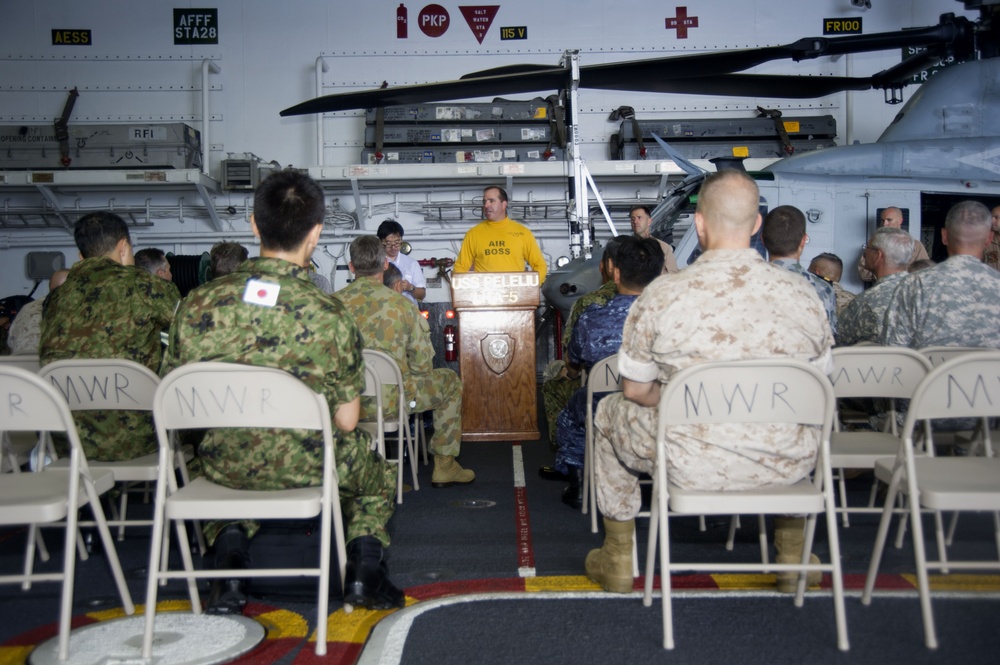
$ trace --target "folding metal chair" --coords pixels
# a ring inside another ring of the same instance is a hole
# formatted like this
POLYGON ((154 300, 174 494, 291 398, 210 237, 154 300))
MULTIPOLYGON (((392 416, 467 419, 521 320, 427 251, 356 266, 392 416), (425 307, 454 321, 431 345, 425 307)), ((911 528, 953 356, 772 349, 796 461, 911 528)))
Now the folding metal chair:
POLYGON ((848 513, 873 513, 881 510, 874 507, 878 482, 876 478, 873 482, 867 508, 848 506, 844 470, 849 469, 873 469, 877 460, 897 453, 901 445, 896 419, 895 399, 909 399, 919 383, 931 369, 930 361, 920 353, 908 348, 865 345, 861 346, 836 348, 833 352, 834 370, 831 377, 835 395, 838 399, 851 398, 878 398, 889 400, 890 408, 886 415, 888 431, 840 431, 839 423, 835 420, 830 445, 830 466, 838 472, 841 520, 844 527, 849 527, 848 513))
POLYGON ((81 447, 73 419, 65 403, 56 391, 34 374, 18 368, 0 365, 0 402, 6 406, 2 423, 4 431, 41 431, 66 433, 70 446, 69 464, 66 469, 47 469, 34 473, 3 474, 0 478, 0 524, 64 524, 64 559, 62 572, 53 573, 32 573, 27 568, 23 574, 0 576, 0 583, 21 583, 41 581, 62 581, 62 590, 59 619, 58 657, 61 662, 68 658, 76 555, 73 548, 77 540, 78 512, 81 507, 90 505, 111 568, 112 574, 126 614, 134 614, 134 608, 108 526, 98 497, 113 487, 114 481, 111 471, 90 468, 81 447))
POLYGON ((986 441, 986 457, 940 457, 916 456, 914 446, 914 433, 918 421, 935 418, 979 418, 1000 416, 1000 387, 996 384, 1000 371, 1000 351, 963 353, 937 366, 918 386, 911 400, 902 432, 903 448, 896 457, 880 460, 875 464, 876 475, 890 482, 861 602, 870 605, 874 586, 892 515, 892 506, 898 492, 904 492, 908 497, 919 595, 927 648, 936 648, 938 644, 930 599, 929 570, 1000 569, 1000 561, 947 561, 945 555, 945 538, 940 520, 935 524, 939 560, 926 560, 921 509, 938 511, 993 511, 996 544, 1000 554, 1000 459, 994 457, 988 437, 986 441))
POLYGON ((186 365, 174 370, 163 379, 154 396, 153 412, 160 448, 160 456, 146 602, 142 658, 151 658, 158 580, 186 579, 194 614, 202 613, 195 579, 237 576, 244 577, 310 576, 318 577, 316 655, 326 654, 327 623, 332 529, 337 551, 341 582, 345 577, 346 551, 335 458, 335 438, 328 401, 290 374, 277 369, 224 363, 206 362, 186 365), (175 449, 168 434, 173 429, 268 428, 308 430, 322 432, 323 446, 322 486, 266 491, 238 490, 216 485, 202 476, 179 488, 173 473, 175 449), (221 570, 194 570, 186 532, 180 521, 200 519, 226 520, 263 519, 306 519, 320 516, 320 559, 316 568, 300 568, 221 570), (184 570, 174 572, 157 568, 168 520, 178 521, 177 534, 184 570))
MULTIPOLYGON (((51 363, 39 369, 39 376, 56 387, 66 400, 71 411, 152 411, 153 397, 160 380, 158 376, 146 367, 133 361, 117 358, 102 359, 68 359, 51 363)), ((116 461, 90 461, 91 468, 109 469, 114 474, 115 482, 123 484, 117 516, 108 523, 119 526, 118 541, 123 540, 125 526, 152 526, 152 520, 127 520, 129 483, 151 483, 157 481, 159 454, 152 453, 132 460, 116 461)), ((188 445, 181 455, 176 455, 174 459, 184 484, 190 482, 186 462, 193 458, 193 449, 188 445)), ((206 548, 200 527, 195 523, 195 531, 200 550, 203 554, 206 548)), ((55 469, 64 463, 64 459, 53 463, 55 469)))
POLYGON ((677 373, 662 388, 658 420, 656 470, 644 592, 644 605, 652 604, 652 589, 658 530, 660 546, 664 649, 674 648, 671 591, 671 572, 688 570, 737 571, 800 570, 795 605, 803 604, 807 571, 825 571, 831 574, 838 647, 843 651, 849 648, 844 605, 843 584, 829 453, 829 443, 835 405, 834 393, 828 379, 811 365, 791 359, 701 363, 677 373), (821 440, 814 477, 789 486, 772 486, 743 491, 707 491, 685 490, 669 484, 666 430, 668 426, 733 422, 744 423, 781 423, 813 426, 821 430, 821 440), (678 515, 740 514, 808 514, 802 560, 800 564, 674 563, 670 557, 669 518, 678 515), (818 513, 825 513, 830 547, 830 564, 809 564, 818 513), (738 389, 744 396, 757 395, 748 401, 734 398, 738 389), (707 403, 698 400, 706 395, 707 403))
POLYGON ((594 435, 593 420, 594 416, 593 397, 594 393, 602 393, 621 392, 623 388, 617 364, 617 355, 612 355, 601 360, 594 364, 587 374, 586 385, 587 390, 585 455, 583 479, 584 486, 583 491, 584 500, 581 510, 585 515, 590 510, 591 518, 591 533, 598 533, 595 476, 593 459, 594 455, 594 435))
MULTIPOLYGON (((383 420, 382 434, 396 432, 398 437, 397 454, 397 504, 403 503, 404 445, 411 462, 411 475, 414 491, 420 490, 417 475, 417 459, 415 455, 415 442, 410 433, 408 420, 409 416, 402 373, 396 361, 385 352, 371 349, 363 349, 365 364, 373 370, 377 376, 380 384, 397 386, 398 396, 397 417, 393 420, 383 420)), ((423 429, 418 422, 418 429, 423 429)))

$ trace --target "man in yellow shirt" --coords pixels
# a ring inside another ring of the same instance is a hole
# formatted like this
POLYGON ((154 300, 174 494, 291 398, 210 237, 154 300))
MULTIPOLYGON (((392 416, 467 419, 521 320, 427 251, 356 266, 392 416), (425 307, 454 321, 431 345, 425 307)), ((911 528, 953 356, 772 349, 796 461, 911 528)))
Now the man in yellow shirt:
POLYGON ((533 235, 527 227, 507 217, 508 196, 501 187, 491 186, 484 189, 483 215, 485 219, 468 231, 464 238, 459 254, 453 269, 455 273, 463 273, 473 270, 477 272, 523 272, 527 263, 539 276, 539 283, 544 281, 547 271, 546 262, 533 235))

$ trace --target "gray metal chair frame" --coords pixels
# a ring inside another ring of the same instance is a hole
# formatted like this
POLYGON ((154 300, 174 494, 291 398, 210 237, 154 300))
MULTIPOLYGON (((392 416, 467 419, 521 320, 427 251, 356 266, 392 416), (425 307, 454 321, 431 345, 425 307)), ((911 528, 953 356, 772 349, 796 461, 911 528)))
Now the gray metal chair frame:
POLYGON ((657 455, 643 604, 650 606, 658 535, 661 567, 664 649, 674 648, 671 593, 671 572, 676 571, 703 570, 710 571, 800 571, 795 606, 803 605, 807 571, 823 571, 831 574, 838 647, 845 651, 849 648, 844 604, 843 583, 829 453, 829 443, 835 405, 833 389, 827 377, 807 363, 790 359, 703 363, 677 373, 661 389, 657 435, 657 455), (683 490, 668 483, 666 430, 669 425, 717 423, 722 422, 807 424, 821 429, 821 440, 814 477, 789 486, 775 486, 745 491, 703 491, 683 490), (670 560, 669 517, 677 515, 735 514, 739 513, 766 514, 808 514, 802 561, 798 564, 675 563, 670 560), (743 386, 745 395, 755 394, 753 388, 765 382, 770 393, 765 400, 754 400, 745 408, 698 408, 690 398, 704 386, 709 390, 733 391, 735 386, 743 386), (816 515, 825 512, 829 540, 830 564, 810 564, 810 556, 816 525, 816 515), (773 399, 774 387, 782 387, 781 400, 773 399))

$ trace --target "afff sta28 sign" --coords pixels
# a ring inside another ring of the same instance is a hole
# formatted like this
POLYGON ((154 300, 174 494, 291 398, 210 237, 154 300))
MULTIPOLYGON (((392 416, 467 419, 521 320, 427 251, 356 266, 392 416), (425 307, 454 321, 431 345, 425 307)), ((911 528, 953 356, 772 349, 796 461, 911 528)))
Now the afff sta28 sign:
POLYGON ((219 44, 218 8, 197 8, 183 9, 173 8, 173 32, 175 45, 202 44, 219 44))

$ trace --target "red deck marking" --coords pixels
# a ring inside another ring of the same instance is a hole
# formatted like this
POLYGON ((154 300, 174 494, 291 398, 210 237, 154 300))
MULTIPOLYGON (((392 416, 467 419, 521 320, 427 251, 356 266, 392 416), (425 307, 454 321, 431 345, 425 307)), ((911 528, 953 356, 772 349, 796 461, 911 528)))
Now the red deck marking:
POLYGON ((531 533, 530 520, 524 477, 523 459, 520 442, 513 442, 513 457, 515 484, 515 512, 518 571, 522 577, 535 577, 535 563, 531 533))

